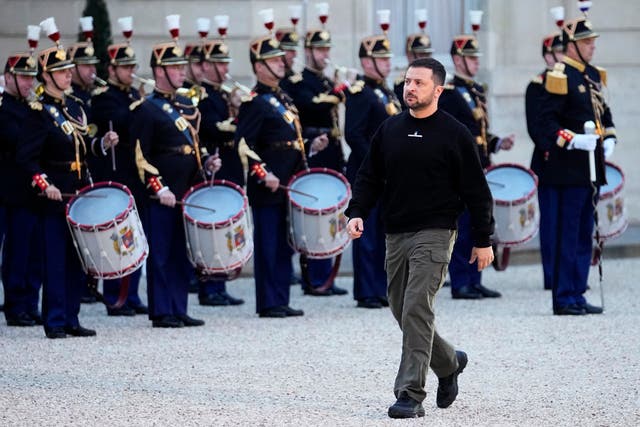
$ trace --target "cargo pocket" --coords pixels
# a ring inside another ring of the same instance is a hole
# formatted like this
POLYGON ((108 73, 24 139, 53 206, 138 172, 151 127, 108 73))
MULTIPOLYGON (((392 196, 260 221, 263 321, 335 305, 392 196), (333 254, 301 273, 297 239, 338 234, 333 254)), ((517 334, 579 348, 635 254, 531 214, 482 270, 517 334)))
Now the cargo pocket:
POLYGON ((437 278, 438 282, 438 289, 442 288, 447 272, 448 264, 450 260, 450 251, 437 250, 439 251, 431 251, 430 255, 431 257, 431 261, 439 266, 439 277, 437 278))

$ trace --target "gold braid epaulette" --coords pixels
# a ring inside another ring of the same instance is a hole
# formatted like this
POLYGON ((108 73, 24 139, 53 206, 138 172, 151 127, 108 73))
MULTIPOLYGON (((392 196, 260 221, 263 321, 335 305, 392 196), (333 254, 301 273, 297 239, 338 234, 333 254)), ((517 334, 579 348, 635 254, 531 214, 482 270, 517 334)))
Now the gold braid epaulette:
POLYGON ((357 80, 349 87, 349 91, 351 94, 355 94, 360 93, 363 89, 365 85, 365 84, 364 80, 357 80))
POLYGON ((556 63, 553 70, 548 71, 546 75, 545 88, 549 93, 559 95, 566 95, 568 92, 568 88, 567 77, 564 71, 565 69, 565 63, 556 63))
POLYGON ((296 84, 302 81, 303 79, 302 75, 299 73, 293 73, 288 79, 291 83, 296 84))
POLYGON ((92 97, 93 96, 97 96, 102 94, 108 91, 110 87, 108 86, 100 86, 102 87, 98 87, 91 92, 92 97))
POLYGON ((601 82, 604 86, 607 86, 607 70, 604 68, 597 66, 595 67, 599 73, 601 82))
POLYGON ((144 97, 132 102, 129 106, 129 110, 132 111, 133 111, 145 101, 145 99, 144 97))

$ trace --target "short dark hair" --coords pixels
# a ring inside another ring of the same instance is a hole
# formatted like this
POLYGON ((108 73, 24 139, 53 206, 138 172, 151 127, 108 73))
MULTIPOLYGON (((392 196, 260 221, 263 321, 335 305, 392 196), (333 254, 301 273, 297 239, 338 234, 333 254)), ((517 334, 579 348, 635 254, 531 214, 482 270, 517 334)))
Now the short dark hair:
POLYGON ((429 58, 422 58, 416 59, 410 63, 408 68, 427 68, 433 71, 433 81, 438 85, 443 85, 445 81, 446 76, 446 72, 444 66, 440 62, 430 56, 429 58))

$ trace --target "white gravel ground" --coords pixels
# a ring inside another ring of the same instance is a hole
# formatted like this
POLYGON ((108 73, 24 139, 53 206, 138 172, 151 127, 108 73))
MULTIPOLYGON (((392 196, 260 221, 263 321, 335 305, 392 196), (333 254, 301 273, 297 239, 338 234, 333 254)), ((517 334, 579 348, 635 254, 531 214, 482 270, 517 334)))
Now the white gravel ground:
MULTIPOLYGON (((230 292, 247 300, 242 307, 201 307, 192 295, 189 314, 207 320, 204 327, 173 330, 152 329, 146 317, 124 318, 107 317, 103 306, 82 306, 81 324, 98 330, 96 338, 45 339, 42 328, 0 328, 0 426, 124 425, 285 426, 373 426, 416 425, 455 426, 639 426, 640 422, 640 289, 637 281, 640 259, 607 260, 605 286, 606 314, 598 316, 572 317, 551 316, 551 294, 542 290, 540 266, 516 266, 503 273, 487 272, 484 283, 503 292, 503 299, 478 301, 453 301, 446 287, 437 301, 439 331, 453 343, 469 353, 469 364, 460 378, 460 394, 457 401, 446 411, 435 407, 436 378, 429 374, 425 417, 418 420, 390 420, 385 411, 394 400, 392 390, 399 357, 401 334, 388 309, 378 310, 356 309, 352 296, 323 298, 302 296, 299 287, 292 287, 292 306, 306 310, 304 318, 260 319, 256 315, 252 279, 241 279, 228 285, 230 292)), ((599 291, 594 269, 589 300, 599 304, 599 291)), ((337 283, 351 290, 351 278, 341 277, 337 283)))

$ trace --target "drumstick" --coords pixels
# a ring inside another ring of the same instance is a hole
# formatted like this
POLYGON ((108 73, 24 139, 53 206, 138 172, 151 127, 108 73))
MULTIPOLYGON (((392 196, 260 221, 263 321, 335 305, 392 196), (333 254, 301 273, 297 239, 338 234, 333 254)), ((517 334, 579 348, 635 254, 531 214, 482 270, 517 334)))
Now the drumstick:
MULTIPOLYGON (((210 188, 213 187, 214 183, 215 172, 213 170, 211 173, 211 179, 209 185, 210 188)), ((219 152, 219 147, 216 147, 216 149, 214 155, 217 156, 219 152)))
POLYGON ((498 186, 502 188, 506 187, 506 185, 501 183, 489 180, 487 180, 488 184, 493 185, 494 185, 498 186))
MULTIPOLYGON (((112 171, 116 171, 116 165, 115 150, 115 146, 112 144, 110 148, 111 152, 112 160, 112 171)), ((113 121, 109 120, 109 131, 111 132, 113 131, 113 127, 112 122, 113 121)))
MULTIPOLYGON (((184 202, 180 201, 176 201, 176 204, 198 209, 207 210, 213 213, 217 212, 216 211, 215 209, 207 207, 200 205, 184 202)), ((150 198, 154 200, 160 200, 160 197, 155 195, 151 195, 150 198)))
POLYGON ((278 187, 279 188, 285 190, 302 195, 308 197, 312 198, 317 201, 319 200, 318 197, 312 195, 298 190, 296 190, 290 187, 279 184, 278 187))

